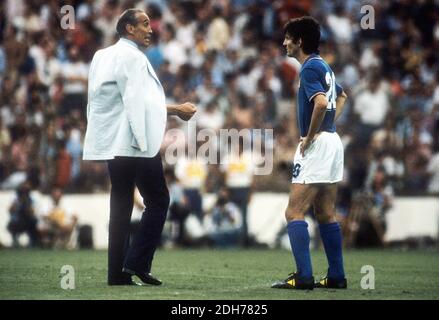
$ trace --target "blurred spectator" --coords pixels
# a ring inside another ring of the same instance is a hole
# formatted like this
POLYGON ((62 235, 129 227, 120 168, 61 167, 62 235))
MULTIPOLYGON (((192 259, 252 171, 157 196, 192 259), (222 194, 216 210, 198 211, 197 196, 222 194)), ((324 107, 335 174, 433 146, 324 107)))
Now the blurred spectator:
POLYGON ((334 37, 335 42, 338 44, 339 49, 337 53, 339 55, 339 59, 343 60, 347 60, 347 58, 351 53, 351 47, 350 45, 352 42, 354 34, 353 29, 353 24, 351 20, 347 15, 344 9, 343 5, 339 4, 335 8, 333 13, 329 13, 327 19, 327 23, 334 37))
POLYGON ((420 110, 415 109, 410 115, 407 128, 405 140, 405 152, 406 154, 404 159, 405 163, 406 173, 405 185, 408 190, 413 190, 413 194, 421 191, 425 192, 427 189, 429 176, 427 169, 428 162, 431 157, 432 150, 432 136, 426 128, 425 125, 425 119, 420 110))
POLYGON ((31 190, 31 186, 29 182, 25 182, 19 186, 16 191, 16 197, 13 201, 9 209, 10 216, 10 220, 7 227, 12 237, 12 246, 15 248, 19 247, 19 236, 23 233, 27 234, 29 241, 29 247, 36 247, 40 246, 40 237, 37 228, 37 218, 35 214, 35 205, 30 194, 31 190))
POLYGON ((363 192, 356 192, 351 198, 350 212, 343 222, 343 229, 346 246, 350 247, 354 246, 359 247, 380 247, 385 244, 384 239, 385 232, 387 227, 386 222, 386 214, 393 204, 394 191, 382 164, 383 155, 380 155, 378 162, 371 166, 372 169, 370 173, 371 179, 367 189, 363 192))
POLYGON ((357 197, 355 206, 353 209, 353 215, 352 219, 349 219, 350 229, 354 231, 355 236, 354 237, 353 244, 357 247, 380 247, 384 245, 384 235, 387 228, 385 216, 388 210, 392 207, 393 197, 393 189, 386 179, 386 173, 381 168, 376 171, 369 191, 357 197), (362 210, 359 206, 363 206, 362 210))
POLYGON ((72 159, 71 155, 68 152, 66 146, 66 141, 61 139, 58 143, 57 153, 55 167, 56 165, 56 169, 54 181, 55 186, 63 189, 68 186, 71 181, 71 177, 72 159))
POLYGON ((207 173, 207 165, 205 160, 197 156, 196 151, 188 147, 187 150, 188 154, 179 159, 175 168, 175 174, 183 187, 185 197, 187 198, 189 208, 191 212, 195 214, 198 219, 202 221, 204 215, 203 210, 202 194, 204 193, 205 184, 207 173))
POLYGON ((176 38, 176 34, 175 27, 170 24, 166 24, 163 29, 161 35, 164 43, 163 48, 163 55, 166 60, 170 63, 170 70, 173 74, 177 73, 179 67, 187 62, 187 55, 186 51, 184 47, 176 38))
POLYGON ((66 150, 71 160, 71 166, 70 170, 71 176, 71 180, 70 184, 74 191, 81 187, 78 185, 80 177, 82 158, 82 145, 81 141, 82 137, 79 128, 73 128, 69 126, 65 127, 64 135, 66 139, 66 150))
POLYGON ((239 209, 242 216, 240 220, 242 223, 242 228, 240 238, 242 245, 247 246, 251 243, 248 232, 248 218, 247 214, 248 210, 248 204, 250 200, 252 191, 255 166, 254 156, 251 151, 244 142, 244 138, 240 136, 239 143, 222 162, 221 168, 225 176, 224 181, 228 191, 228 200, 234 203, 239 209))
POLYGON ((387 212, 392 206, 393 199, 393 195, 394 195, 392 186, 388 182, 386 178, 386 174, 384 170, 378 169, 375 173, 372 183, 371 187, 371 191, 374 202, 374 210, 377 217, 380 222, 382 230, 383 230, 382 235, 383 236, 386 229, 386 223, 385 216, 387 212))
POLYGON ((204 223, 208 238, 212 241, 214 246, 225 247, 238 246, 240 238, 242 226, 241 213, 238 207, 230 201, 227 191, 223 189, 218 193, 218 197, 215 205, 212 210, 208 213, 206 215, 204 223))
MULTIPOLYGON (((372 42, 369 46, 365 47, 365 48, 361 56, 359 61, 359 65, 363 71, 366 71, 380 68, 381 64, 380 60, 379 55, 380 44, 377 42, 372 42)), ((377 80, 379 79, 375 79, 373 80, 377 80)))
POLYGON ((354 110, 360 118, 360 124, 358 133, 359 141, 362 145, 367 145, 372 134, 376 130, 382 125, 387 114, 390 109, 390 105, 388 95, 386 91, 385 86, 377 77, 370 79, 368 86, 363 92, 359 93, 355 100, 354 110))
POLYGON ((390 148, 397 151, 401 151, 403 147, 403 138, 396 133, 396 123, 395 118, 391 115, 384 120, 384 126, 380 127, 379 129, 374 131, 371 138, 371 142, 370 146, 373 151, 378 152, 388 150, 390 148))
POLYGON ((8 189, 14 189, 18 188, 20 184, 24 183, 29 177, 27 177, 27 172, 29 168, 30 154, 30 150, 32 141, 31 137, 23 135, 19 135, 13 143, 12 141, 10 152, 10 162, 11 170, 9 176, 5 180, 2 185, 3 188, 8 189))
POLYGON ((190 213, 190 209, 186 197, 185 198, 183 187, 178 180, 173 172, 172 168, 167 168, 165 171, 165 176, 169 190, 170 196, 170 202, 168 219, 171 221, 171 241, 172 245, 183 246, 190 244, 190 240, 188 240, 185 231, 185 225, 186 219, 190 213))
POLYGON ((88 70, 87 64, 82 61, 80 57, 79 48, 73 45, 68 51, 68 61, 62 65, 62 74, 64 81, 64 97, 61 108, 61 114, 66 114, 75 109, 85 112, 86 103, 88 70))
POLYGON ((212 13, 213 18, 208 27, 207 32, 207 45, 208 49, 212 49, 220 51, 224 50, 229 40, 229 28, 227 23, 222 15, 223 9, 218 5, 213 7, 213 15, 212 13))
MULTIPOLYGON (((106 0, 100 11, 98 17, 95 22, 95 26, 101 31, 103 35, 102 46, 106 47, 113 44, 115 39, 115 31, 119 13, 119 9, 117 5, 117 1, 110 0, 106 0)), ((88 11, 89 11, 89 15, 93 14, 93 4, 88 4, 88 8, 86 9, 84 4, 83 9, 88 11)), ((92 2, 91 0, 87 2, 92 2)))
POLYGON ((56 167, 55 163, 57 154, 57 139, 54 124, 50 123, 45 129, 40 142, 39 157, 42 176, 41 186, 43 191, 49 191, 54 184, 55 183, 56 167))
POLYGON ((212 101, 206 105, 206 107, 198 112, 195 118, 198 123, 199 121, 199 126, 201 129, 205 128, 215 130, 217 133, 224 126, 225 118, 223 113, 218 107, 216 101, 212 101))
POLYGON ((77 216, 68 208, 63 204, 62 199, 63 193, 60 188, 56 187, 52 189, 50 203, 41 209, 41 221, 38 228, 44 248, 71 249, 75 247, 75 240, 73 236, 78 220, 77 216))
POLYGON ((11 24, 7 24, 5 31, 3 46, 6 56, 6 75, 11 75, 12 79, 16 80, 20 65, 21 65, 27 53, 28 48, 26 42, 18 38, 18 29, 11 24))

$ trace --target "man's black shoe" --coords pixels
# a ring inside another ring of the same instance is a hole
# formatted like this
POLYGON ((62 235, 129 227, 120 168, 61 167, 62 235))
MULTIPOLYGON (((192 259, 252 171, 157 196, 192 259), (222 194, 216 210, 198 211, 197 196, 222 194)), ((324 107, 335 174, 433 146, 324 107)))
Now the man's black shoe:
POLYGON ((286 289, 307 290, 313 290, 314 286, 314 278, 312 277, 308 279, 305 279, 299 278, 297 273, 291 273, 288 278, 282 281, 279 281, 272 284, 271 288, 286 289))
POLYGON ((315 283, 315 288, 322 288, 341 289, 346 289, 347 287, 347 280, 344 278, 340 280, 333 279, 331 278, 326 277, 315 283))
POLYGON ((157 286, 162 284, 162 281, 157 278, 154 277, 151 273, 143 272, 138 272, 124 267, 122 270, 122 272, 137 276, 140 280, 146 284, 155 285, 157 286))

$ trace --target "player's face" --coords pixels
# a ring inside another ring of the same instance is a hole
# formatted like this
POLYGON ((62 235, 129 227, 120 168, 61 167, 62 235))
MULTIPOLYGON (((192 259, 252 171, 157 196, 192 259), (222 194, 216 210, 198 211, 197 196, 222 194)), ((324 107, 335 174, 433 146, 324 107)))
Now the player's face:
POLYGON ((293 38, 291 37, 287 34, 284 39, 283 45, 286 49, 287 53, 287 56, 292 57, 297 57, 299 53, 300 48, 298 44, 299 43, 294 43, 293 38))
POLYGON ((137 19, 138 23, 137 24, 132 30, 132 34, 134 38, 134 42, 140 46, 146 47, 149 46, 151 40, 152 30, 149 17, 144 13, 143 12, 141 13, 137 13, 137 19))

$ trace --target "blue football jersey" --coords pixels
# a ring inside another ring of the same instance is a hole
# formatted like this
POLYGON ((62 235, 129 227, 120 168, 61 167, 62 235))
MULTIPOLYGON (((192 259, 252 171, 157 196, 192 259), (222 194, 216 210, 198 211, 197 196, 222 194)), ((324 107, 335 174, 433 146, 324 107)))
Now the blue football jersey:
POLYGON ((326 62, 317 54, 311 54, 304 62, 301 68, 299 76, 299 87, 297 101, 297 111, 300 133, 302 137, 307 136, 311 120, 312 113, 314 108, 313 98, 320 93, 325 94, 328 100, 327 110, 319 131, 335 132, 336 128, 334 122, 337 96, 341 94, 343 90, 341 86, 336 83, 334 73, 326 62))

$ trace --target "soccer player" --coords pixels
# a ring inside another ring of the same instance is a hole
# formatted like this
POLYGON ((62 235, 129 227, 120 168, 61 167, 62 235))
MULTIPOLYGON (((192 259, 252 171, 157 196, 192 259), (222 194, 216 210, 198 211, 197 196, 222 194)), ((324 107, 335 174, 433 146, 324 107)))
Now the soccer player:
POLYGON ((301 138, 294 158, 291 187, 288 206, 285 213, 288 233, 294 258, 296 263, 297 271, 289 275, 287 279, 273 284, 271 288, 302 289, 311 289, 315 287, 330 288, 346 288, 347 284, 343 266, 341 229, 335 218, 335 205, 337 190, 336 183, 342 180, 343 170, 343 148, 340 138, 336 132, 335 122, 340 115, 347 97, 342 88, 336 83, 334 73, 328 65, 319 55, 320 25, 314 18, 307 16, 290 20, 284 27, 285 38, 283 44, 286 48, 288 56, 297 58, 302 65, 300 70, 297 109, 298 120, 301 138), (314 282, 309 246, 310 240, 307 224, 304 219, 305 214, 312 205, 317 219, 329 266, 327 276, 317 283, 314 282))

